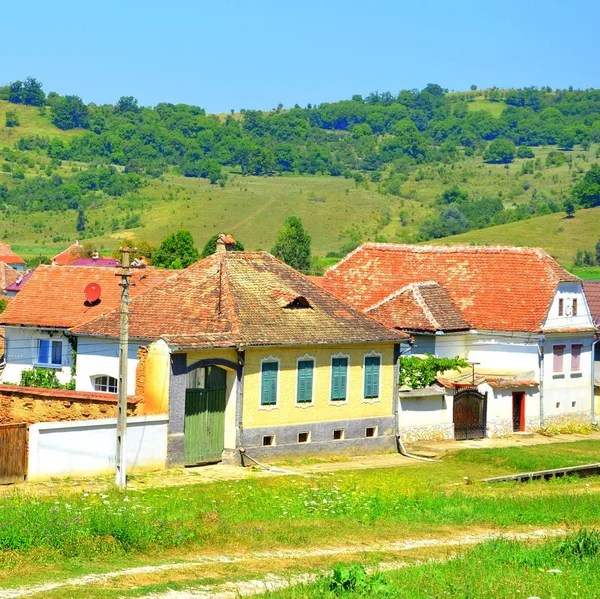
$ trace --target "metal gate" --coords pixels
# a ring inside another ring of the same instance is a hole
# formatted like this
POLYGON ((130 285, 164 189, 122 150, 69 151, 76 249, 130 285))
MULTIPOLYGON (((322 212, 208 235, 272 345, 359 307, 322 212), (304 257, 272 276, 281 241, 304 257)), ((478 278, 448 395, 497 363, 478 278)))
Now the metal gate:
POLYGON ((17 423, 0 425, 0 484, 8 484, 23 481, 26 473, 27 423, 17 423))
POLYGON ((486 431, 487 401, 487 394, 481 394, 475 386, 462 388, 454 394, 454 400, 453 418, 454 426, 454 435, 456 440, 476 439, 485 437, 486 431))

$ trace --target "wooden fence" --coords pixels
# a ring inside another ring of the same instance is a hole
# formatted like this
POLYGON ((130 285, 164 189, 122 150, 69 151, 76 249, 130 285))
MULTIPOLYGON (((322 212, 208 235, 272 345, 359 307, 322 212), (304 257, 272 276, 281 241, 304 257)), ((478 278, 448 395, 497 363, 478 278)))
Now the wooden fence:
POLYGON ((24 481, 26 470, 27 428, 27 423, 17 423, 0 425, 0 484, 7 484, 24 481))

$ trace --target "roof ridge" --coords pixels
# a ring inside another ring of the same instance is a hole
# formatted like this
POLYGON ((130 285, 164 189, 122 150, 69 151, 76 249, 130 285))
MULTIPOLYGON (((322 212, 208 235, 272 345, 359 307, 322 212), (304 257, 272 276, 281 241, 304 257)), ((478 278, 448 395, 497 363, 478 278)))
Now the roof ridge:
POLYGON ((440 287, 444 287, 438 283, 434 281, 427 281, 425 282, 412 282, 398 289, 381 300, 369 307, 363 311, 366 312, 373 310, 390 301, 401 295, 408 290, 416 288, 420 286, 431 286, 436 285, 440 287))
POLYGON ((412 290, 414 296, 416 301, 423 311, 425 317, 429 320, 436 330, 442 330, 443 328, 434 316, 425 299, 422 295, 418 286, 415 285, 412 290))

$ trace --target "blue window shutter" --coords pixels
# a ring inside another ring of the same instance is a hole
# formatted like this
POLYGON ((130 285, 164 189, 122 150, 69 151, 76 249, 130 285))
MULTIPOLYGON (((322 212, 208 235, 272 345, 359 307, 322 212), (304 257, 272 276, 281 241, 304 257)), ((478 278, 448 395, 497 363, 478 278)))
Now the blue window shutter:
POLYGON ((332 358, 332 381, 331 400, 346 400, 347 372, 348 362, 347 358, 332 358))
POLYGON ((303 360, 298 362, 298 369, 297 402, 308 402, 312 401, 313 370, 314 364, 312 360, 303 360))
POLYGON ((364 398, 375 398, 379 396, 380 357, 377 356, 365 357, 364 374, 364 398))
POLYGON ((50 341, 45 339, 39 340, 38 358, 38 362, 44 364, 49 363, 49 357, 50 341))
POLYGON ((277 380, 278 362, 266 362, 262 364, 262 376, 261 399, 261 405, 272 405, 276 404, 277 398, 277 380))

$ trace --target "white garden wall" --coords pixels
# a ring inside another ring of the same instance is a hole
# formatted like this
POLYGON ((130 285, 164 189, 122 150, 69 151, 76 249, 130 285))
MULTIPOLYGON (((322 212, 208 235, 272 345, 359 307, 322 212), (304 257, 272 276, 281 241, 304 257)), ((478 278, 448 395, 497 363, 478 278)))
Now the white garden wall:
MULTIPOLYGON (((89 476, 112 473, 115 467, 116 430, 116 418, 96 420, 40 423, 31 425, 29 429, 29 447, 28 480, 42 479, 57 476, 89 476)), ((159 469, 165 467, 167 446, 168 415, 158 415, 127 418, 126 459, 128 471, 159 469)))

